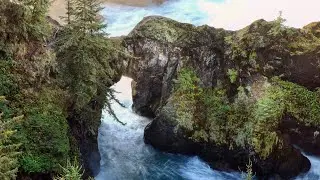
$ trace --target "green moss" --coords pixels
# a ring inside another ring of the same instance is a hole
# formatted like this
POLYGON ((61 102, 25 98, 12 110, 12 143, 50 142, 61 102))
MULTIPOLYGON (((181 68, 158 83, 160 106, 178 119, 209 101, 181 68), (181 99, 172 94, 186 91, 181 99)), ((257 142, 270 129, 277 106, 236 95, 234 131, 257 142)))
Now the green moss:
POLYGON ((319 93, 306 89, 306 88, 290 82, 282 81, 278 79, 274 79, 274 85, 279 86, 281 89, 284 95, 283 96, 283 100, 285 104, 287 113, 288 113, 304 124, 306 125, 310 125, 317 126, 320 124, 320 98, 319 93))
POLYGON ((173 107, 175 108, 176 116, 178 117, 179 123, 180 125, 189 130, 193 130, 194 126, 194 122, 193 118, 196 106, 197 101, 195 100, 199 97, 201 89, 200 89, 198 84, 200 79, 196 76, 195 72, 190 69, 183 69, 179 72, 178 77, 178 79, 173 96, 172 100, 173 102, 173 107))
POLYGON ((252 120, 254 124, 253 129, 253 133, 251 139, 252 144, 256 152, 260 154, 265 159, 272 152, 274 148, 279 142, 279 138, 276 132, 279 122, 282 118, 285 112, 285 105, 282 98, 284 94, 281 90, 275 87, 272 87, 267 94, 267 95, 257 101, 253 110, 252 114, 254 115, 252 120))
POLYGON ((193 32, 195 28, 195 27, 189 24, 183 24, 170 19, 158 17, 146 17, 149 19, 145 19, 144 23, 140 25, 139 30, 139 35, 153 39, 163 42, 172 43, 178 42, 180 40, 185 40, 187 35, 193 32))
POLYGON ((201 112, 205 114, 204 119, 202 119, 206 124, 204 127, 206 128, 207 132, 209 135, 209 141, 214 142, 218 144, 224 144, 228 143, 227 136, 227 128, 226 123, 227 125, 226 116, 230 110, 230 106, 224 90, 218 89, 205 89, 202 94, 202 98, 200 102, 201 105, 204 106, 204 112, 201 112))
POLYGON ((266 158, 273 150, 276 147, 281 146, 281 140, 277 133, 278 126, 284 115, 290 115, 294 117, 298 121, 305 125, 310 126, 308 125, 318 126, 320 123, 320 114, 317 112, 320 112, 319 93, 311 91, 303 87, 293 83, 284 81, 274 78, 272 82, 272 86, 269 87, 265 96, 258 100, 253 111, 254 130, 253 133, 252 142, 256 152, 260 153, 262 157, 266 158))
POLYGON ((22 163, 22 167, 26 172, 33 173, 46 172, 54 166, 57 166, 53 163, 55 163, 49 156, 41 154, 35 155, 30 154, 30 155, 24 155, 20 161, 21 165, 22 163))
POLYGON ((318 38, 316 35, 309 31, 305 30, 299 30, 292 35, 292 38, 288 46, 291 52, 291 55, 300 55, 308 52, 312 52, 316 50, 316 49, 320 47, 320 35, 318 38))

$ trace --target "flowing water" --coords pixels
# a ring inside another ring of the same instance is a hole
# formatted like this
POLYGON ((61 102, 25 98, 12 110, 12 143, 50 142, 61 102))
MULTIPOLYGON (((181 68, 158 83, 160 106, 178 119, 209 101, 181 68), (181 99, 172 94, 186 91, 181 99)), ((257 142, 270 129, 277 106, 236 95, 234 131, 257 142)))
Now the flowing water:
POLYGON ((196 157, 189 157, 180 155, 176 155, 159 152, 148 145, 145 145, 143 139, 144 128, 151 121, 134 113, 131 108, 132 103, 131 90, 131 78, 123 77, 114 87, 117 92, 118 92, 117 97, 125 107, 123 107, 116 103, 113 103, 112 107, 119 119, 127 124, 124 126, 118 123, 106 112, 103 113, 104 117, 99 132, 99 138, 98 136, 100 155, 101 153, 101 165, 100 174, 95 178, 98 180, 178 180, 182 179, 195 180, 207 180, 212 178, 217 180, 228 179, 233 180, 240 179, 241 174, 237 173, 226 173, 212 170, 207 164, 196 157))
POLYGON ((223 0, 170 0, 161 5, 153 5, 145 7, 139 7, 129 6, 114 4, 108 4, 104 10, 102 15, 106 18, 108 25, 107 32, 112 36, 116 36, 127 35, 144 17, 152 15, 159 15, 170 18, 176 20, 180 22, 189 23, 196 25, 201 25, 208 24, 210 20, 210 16, 208 11, 204 10, 203 5, 207 3, 217 2, 217 3, 225 1, 223 0))
MULTIPOLYGON (((118 92, 117 97, 125 107, 123 107, 116 103, 111 104, 114 110, 119 119, 127 124, 124 126, 115 121, 107 112, 104 112, 98 138, 101 157, 101 168, 96 180, 237 180, 243 177, 240 173, 234 172, 230 173, 212 170, 208 165, 197 157, 189 157, 181 155, 177 155, 160 152, 148 145, 144 145, 143 136, 144 128, 151 121, 134 113, 131 108, 132 103, 131 88, 131 79, 123 76, 122 79, 112 87, 118 92)), ((312 164, 312 168, 308 173, 297 178, 297 180, 316 180, 320 179, 320 159, 310 156, 308 156, 312 164)))

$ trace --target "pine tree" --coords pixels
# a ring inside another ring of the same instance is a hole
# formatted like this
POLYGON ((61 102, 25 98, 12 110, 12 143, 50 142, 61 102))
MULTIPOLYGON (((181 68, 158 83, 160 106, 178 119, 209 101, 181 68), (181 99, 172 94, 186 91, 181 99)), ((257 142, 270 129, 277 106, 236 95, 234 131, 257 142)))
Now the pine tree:
MULTIPOLYGON (((18 155, 20 154, 19 150, 20 144, 16 144, 12 142, 12 137, 16 131, 12 129, 14 125, 23 118, 22 116, 9 119, 5 117, 4 112, 0 111, 0 164, 0 179, 5 180, 15 179, 17 171, 18 171, 18 155)), ((4 103, 5 99, 4 97, 0 97, 0 104, 4 103)))
POLYGON ((70 77, 68 85, 71 92, 74 96, 73 99, 75 103, 74 105, 76 109, 79 109, 89 102, 92 97, 97 93, 97 89, 101 88, 104 89, 106 85, 110 85, 112 82, 112 78, 114 71, 111 67, 109 58, 111 50, 107 37, 107 35, 104 31, 106 25, 100 17, 99 19, 99 13, 101 10, 101 4, 96 0, 69 0, 68 5, 69 5, 68 10, 67 24, 60 36, 57 45, 58 52, 57 55, 58 59, 61 63, 63 71, 62 77, 70 77))

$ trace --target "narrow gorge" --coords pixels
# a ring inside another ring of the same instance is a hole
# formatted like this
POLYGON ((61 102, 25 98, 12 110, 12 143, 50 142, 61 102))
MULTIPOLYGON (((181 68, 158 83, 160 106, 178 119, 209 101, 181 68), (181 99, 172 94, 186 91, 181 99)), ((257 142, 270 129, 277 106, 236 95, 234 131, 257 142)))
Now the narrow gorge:
POLYGON ((290 8, 284 0, 273 2, 246 0, 145 0, 141 1, 113 0, 100 1, 96 0, 0 0, 0 179, 43 180, 197 180, 239 180, 243 179, 298 180, 320 180, 320 28, 319 15, 313 13, 318 4, 316 0, 300 3, 292 0, 290 8), (299 7, 301 15, 297 16, 295 7, 299 7), (279 16, 270 15, 280 9, 279 16))

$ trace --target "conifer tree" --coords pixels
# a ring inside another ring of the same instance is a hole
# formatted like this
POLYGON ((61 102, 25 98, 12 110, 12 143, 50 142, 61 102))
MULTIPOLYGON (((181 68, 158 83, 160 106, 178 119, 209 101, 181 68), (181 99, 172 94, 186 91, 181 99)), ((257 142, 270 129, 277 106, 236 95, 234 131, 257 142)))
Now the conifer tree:
MULTIPOLYGON (((17 171, 18 171, 18 155, 20 154, 19 150, 20 144, 16 144, 12 142, 12 136, 14 135, 15 131, 13 127, 16 123, 22 119, 22 116, 18 117, 11 118, 6 118, 4 113, 2 109, 0 109, 0 179, 3 180, 8 180, 15 179, 17 171)), ((4 97, 0 97, 0 105, 3 106, 5 99, 4 97)))
POLYGON ((57 56, 62 65, 63 77, 69 77, 68 87, 73 95, 74 105, 75 109, 79 109, 89 102, 92 97, 97 93, 97 89, 109 89, 105 86, 111 84, 114 71, 111 67, 109 58, 110 48, 106 33, 103 31, 106 27, 99 15, 101 8, 101 3, 96 0, 69 0, 68 3, 67 24, 60 36, 56 46, 58 50, 57 56))

